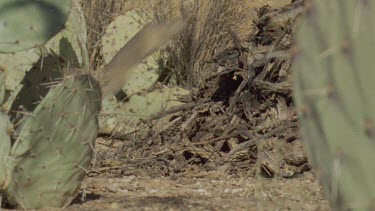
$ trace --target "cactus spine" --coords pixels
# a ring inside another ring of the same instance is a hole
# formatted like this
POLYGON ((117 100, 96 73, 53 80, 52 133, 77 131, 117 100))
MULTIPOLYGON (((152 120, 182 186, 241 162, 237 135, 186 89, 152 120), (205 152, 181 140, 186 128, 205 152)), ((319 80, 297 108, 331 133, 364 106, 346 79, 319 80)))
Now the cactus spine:
POLYGON ((302 125, 303 138, 318 177, 322 183, 326 194, 334 210, 373 210, 375 205, 375 169, 373 162, 375 151, 375 98, 373 93, 375 89, 373 63, 375 50, 375 1, 355 0, 316 0, 306 2, 306 15, 301 21, 297 37, 298 44, 294 68, 294 94, 295 100, 302 125))

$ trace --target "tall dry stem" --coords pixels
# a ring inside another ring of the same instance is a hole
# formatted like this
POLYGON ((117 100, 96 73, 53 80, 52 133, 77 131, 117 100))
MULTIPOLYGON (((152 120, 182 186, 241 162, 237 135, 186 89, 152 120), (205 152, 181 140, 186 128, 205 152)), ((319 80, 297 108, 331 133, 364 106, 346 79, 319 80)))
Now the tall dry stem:
POLYGON ((195 87, 200 85, 203 81, 202 79, 209 74, 209 68, 205 68, 206 63, 211 60, 216 53, 232 44, 232 37, 226 32, 230 28, 236 32, 239 37, 243 39, 248 35, 251 23, 250 12, 253 6, 249 1, 243 0, 207 0, 203 1, 197 0, 183 1, 185 0, 166 1, 161 0, 155 5, 154 10, 155 15, 158 20, 169 19, 176 16, 181 16, 186 20, 188 25, 183 33, 177 37, 176 41, 163 51, 163 60, 166 61, 165 68, 169 69, 172 76, 177 83, 190 87, 195 87))

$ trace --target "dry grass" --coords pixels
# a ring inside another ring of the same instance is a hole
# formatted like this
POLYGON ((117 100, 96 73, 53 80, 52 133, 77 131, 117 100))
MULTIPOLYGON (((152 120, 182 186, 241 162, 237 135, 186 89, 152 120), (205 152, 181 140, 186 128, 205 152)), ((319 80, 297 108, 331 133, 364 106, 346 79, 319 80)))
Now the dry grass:
POLYGON ((175 42, 164 51, 164 60, 167 61, 166 68, 171 70, 174 79, 178 83, 188 87, 194 87, 198 86, 202 83, 202 79, 208 74, 209 68, 205 68, 206 63, 211 60, 214 55, 218 52, 232 44, 232 39, 226 30, 230 28, 236 32, 239 37, 243 39, 248 35, 251 24, 250 12, 253 7, 248 0, 207 0, 203 1, 197 0, 186 1, 182 0, 178 1, 165 1, 161 0, 155 5, 154 10, 157 20, 168 19, 172 17, 180 16, 187 21, 188 25, 184 32, 177 38, 175 42))
POLYGON ((82 0, 82 5, 85 12, 88 28, 88 46, 91 68, 98 69, 102 63, 100 40, 106 28, 113 19, 120 13, 135 8, 153 12, 157 20, 163 20, 178 17, 182 17, 187 21, 188 25, 186 29, 181 35, 176 38, 175 42, 163 51, 162 56, 163 65, 170 74, 164 78, 173 77, 175 82, 186 87, 195 87, 199 85, 210 70, 205 66, 207 62, 211 60, 214 55, 226 47, 232 45, 232 39, 226 30, 230 28, 242 39, 246 38, 249 34, 252 23, 251 12, 254 7, 259 7, 265 2, 258 0, 154 0, 82 0))
POLYGON ((88 34, 87 41, 87 45, 88 51, 90 58, 90 69, 98 69, 103 62, 101 54, 101 39, 107 27, 111 22, 122 10, 123 5, 126 0, 81 0, 81 4, 85 15, 87 27, 88 34))

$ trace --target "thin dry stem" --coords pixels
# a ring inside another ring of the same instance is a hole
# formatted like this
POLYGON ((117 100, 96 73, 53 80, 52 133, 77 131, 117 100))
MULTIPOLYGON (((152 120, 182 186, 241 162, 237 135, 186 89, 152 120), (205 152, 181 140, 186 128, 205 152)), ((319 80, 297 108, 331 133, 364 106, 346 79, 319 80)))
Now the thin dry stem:
POLYGON ((90 58, 90 68, 96 70, 102 65, 103 61, 101 54, 101 49, 100 42, 101 44, 101 39, 107 27, 118 14, 121 13, 123 5, 126 0, 81 0, 81 4, 85 15, 88 33, 87 38, 87 45, 88 51, 90 58))
POLYGON ((177 38, 173 45, 169 46, 163 53, 163 60, 166 61, 165 68, 169 69, 177 83, 190 87, 198 86, 208 74, 209 69, 205 68, 206 62, 210 61, 216 53, 232 44, 232 40, 226 29, 230 28, 237 33, 240 39, 244 39, 249 33, 248 29, 251 24, 250 12, 253 6, 249 1, 243 0, 207 0, 203 1, 197 0, 184 1, 184 0, 167 1, 159 0, 158 4, 155 4, 154 9, 155 16, 159 20, 168 19, 174 16, 182 16, 188 25, 184 32, 177 38))

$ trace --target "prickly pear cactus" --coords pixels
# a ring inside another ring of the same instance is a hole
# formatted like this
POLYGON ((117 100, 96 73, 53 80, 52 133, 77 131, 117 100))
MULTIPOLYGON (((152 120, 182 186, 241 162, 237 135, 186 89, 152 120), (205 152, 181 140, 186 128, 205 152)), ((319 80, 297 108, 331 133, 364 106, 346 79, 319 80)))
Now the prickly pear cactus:
POLYGON ((49 207, 63 207, 69 204, 75 196, 79 188, 89 166, 93 153, 94 144, 96 139, 98 127, 98 114, 101 104, 101 91, 98 83, 91 76, 84 75, 67 79, 61 83, 52 88, 46 96, 37 107, 31 116, 26 121, 20 134, 12 148, 10 155, 12 162, 8 163, 9 169, 12 169, 12 179, 6 191, 6 195, 9 201, 14 204, 25 209, 35 209, 49 207))
MULTIPOLYGON (((123 46, 138 32, 151 20, 150 15, 140 12, 136 10, 130 10, 124 14, 117 17, 108 27, 102 39, 102 49, 105 62, 108 64, 119 50, 123 46)), ((122 90, 129 96, 134 94, 142 90, 146 89, 150 87, 156 82, 159 77, 159 73, 158 56, 159 52, 157 51, 148 57, 140 64, 132 70, 131 74, 127 75, 127 81, 122 90)))
POLYGON ((9 121, 7 116, 5 114, 1 113, 0 114, 0 138, 1 136, 0 143, 0 192, 7 187, 10 181, 11 176, 10 171, 6 168, 7 164, 6 166, 7 161, 9 161, 9 157, 11 148, 11 142, 10 137, 9 137, 7 132, 10 127, 9 121))
POLYGON ((375 1, 331 0, 316 0, 306 2, 307 11, 301 22, 297 36, 297 49, 294 68, 294 95, 302 126, 303 138, 317 174, 323 185, 326 194, 334 210, 375 210, 375 169, 374 165, 375 145, 375 97, 373 93, 375 86, 374 56, 375 52, 375 1))
POLYGON ((14 99, 18 92, 22 87, 20 83, 25 75, 25 73, 33 67, 34 63, 36 63, 40 57, 40 52, 36 49, 28 49, 28 50, 17 52, 10 54, 0 54, 0 70, 4 72, 4 76, 6 79, 4 85, 9 95, 9 99, 4 102, 5 104, 3 108, 8 111, 14 99))
POLYGON ((88 68, 87 65, 82 63, 88 63, 88 57, 87 53, 86 45, 87 35, 86 24, 83 16, 83 12, 80 7, 76 0, 73 0, 73 5, 71 11, 64 28, 44 45, 45 48, 51 52, 52 51, 58 55, 70 67, 78 67, 87 66, 84 68, 88 68), (82 56, 82 52, 84 54, 84 56, 82 56))
POLYGON ((62 77, 64 68, 77 68, 82 66, 86 66, 88 60, 87 51, 85 47, 86 39, 86 25, 82 15, 81 9, 75 0, 65 28, 47 42, 43 47, 30 49, 9 54, 0 54, 0 68, 6 76, 5 85, 9 96, 3 107, 5 110, 14 109, 18 110, 15 106, 27 104, 26 107, 32 103, 35 107, 35 101, 39 101, 46 93, 49 90, 42 87, 44 87, 58 78, 62 77))
MULTIPOLYGON (((157 86, 156 82, 159 77, 159 68, 157 59, 159 52, 155 51, 161 43, 165 44, 170 39, 173 34, 177 34, 184 26, 184 22, 180 20, 175 20, 167 24, 147 24, 143 29, 143 25, 147 22, 147 16, 139 15, 137 11, 128 11, 126 15, 120 16, 108 27, 106 35, 102 40, 104 57, 107 57, 107 62, 111 61, 112 66, 117 67, 112 62, 121 63, 117 53, 122 45, 127 44, 130 49, 137 47, 137 40, 141 39, 145 39, 145 43, 139 44, 144 50, 134 54, 134 59, 137 60, 140 55, 136 54, 143 54, 147 51, 153 52, 143 63, 129 70, 125 69, 134 64, 129 65, 123 64, 124 68, 127 72, 123 74, 125 78, 126 83, 122 90, 126 93, 127 102, 118 102, 113 99, 104 99, 103 104, 103 111, 100 117, 101 125, 100 133, 107 134, 114 134, 138 131, 141 118, 146 118, 153 114, 168 108, 168 105, 173 106, 182 104, 179 100, 174 101, 170 99, 172 95, 178 95, 183 92, 188 94, 188 91, 181 89, 164 87, 156 91, 148 91, 153 86, 157 86), (142 35, 136 34, 142 29, 142 35), (114 61, 111 59, 116 54, 114 61), (153 34, 156 38, 151 38, 153 34), (176 90, 183 90, 182 92, 176 90), (160 31, 157 31, 155 27, 160 31), (165 32, 161 34, 157 33, 165 32)), ((122 56, 133 56, 130 51, 123 51, 122 56)), ((116 76, 113 73, 108 75, 116 76)), ((104 83, 105 88, 107 83, 104 83)))
POLYGON ((71 5, 71 0, 40 0, 36 1, 24 0, 0 0, 0 35, 1 39, 0 46, 0 53, 9 52, 13 52, 33 48, 46 42, 63 29, 66 21, 68 17, 71 5))
POLYGON ((60 208, 69 204, 75 196, 87 171, 92 157, 94 145, 99 125, 98 115, 100 110, 102 93, 98 82, 89 75, 67 76, 64 71, 68 68, 88 67, 88 57, 86 47, 86 28, 83 16, 77 0, 72 8, 71 0, 49 0, 33 1, 17 0, 11 1, 5 0, 0 2, 0 53, 18 51, 11 54, 0 54, 0 99, 2 111, 0 117, 0 207, 3 190, 9 203, 24 209, 34 209, 52 207, 60 208), (71 12, 65 29, 61 31, 71 8, 71 12), (11 126, 10 120, 17 124, 11 126), (13 26, 14 22, 19 25, 13 26))
POLYGON ((3 71, 3 70, 0 69, 0 105, 4 105, 3 104, 5 100, 6 87, 5 86, 5 75, 3 71))
POLYGON ((86 43, 86 26, 82 11, 76 0, 74 0, 74 5, 66 23, 66 28, 61 31, 54 37, 41 47, 36 49, 31 49, 10 54, 0 54, 0 63, 3 67, 7 76, 6 85, 9 96, 7 101, 3 108, 6 110, 13 110, 10 114, 12 122, 16 122, 21 119, 25 113, 33 111, 37 104, 47 93, 51 84, 62 78, 66 68, 72 69, 87 66, 88 60, 87 51, 85 47, 86 43))
POLYGON ((160 88, 148 93, 139 94, 139 95, 136 94, 130 97, 129 101, 123 103, 117 103, 117 106, 113 107, 112 105, 116 105, 116 102, 107 101, 103 101, 103 111, 100 119, 101 123, 100 133, 107 134, 122 134, 131 133, 138 130, 142 128, 141 124, 140 126, 141 119, 145 119, 149 117, 153 114, 166 110, 174 106, 182 105, 183 104, 179 99, 179 97, 189 94, 189 91, 181 88, 175 87, 162 87, 160 88))
POLYGON ((189 94, 189 91, 181 88, 173 87, 162 87, 146 94, 137 95, 133 95, 126 104, 126 106, 124 109, 126 115, 131 116, 135 115, 142 118, 147 117, 153 114, 169 108, 173 106, 179 105, 183 104, 179 101, 178 97, 189 94))
POLYGON ((60 80, 63 76, 62 68, 68 64, 63 60, 59 59, 59 57, 55 55, 47 55, 49 56, 42 57, 34 64, 30 70, 28 70, 23 78, 19 83, 21 88, 16 92, 11 94, 16 94, 10 101, 11 105, 9 115, 11 120, 15 125, 20 126, 19 122, 23 117, 27 117, 28 113, 32 113, 35 108, 39 103, 41 99, 48 93, 51 85, 57 83, 56 81, 60 80))

